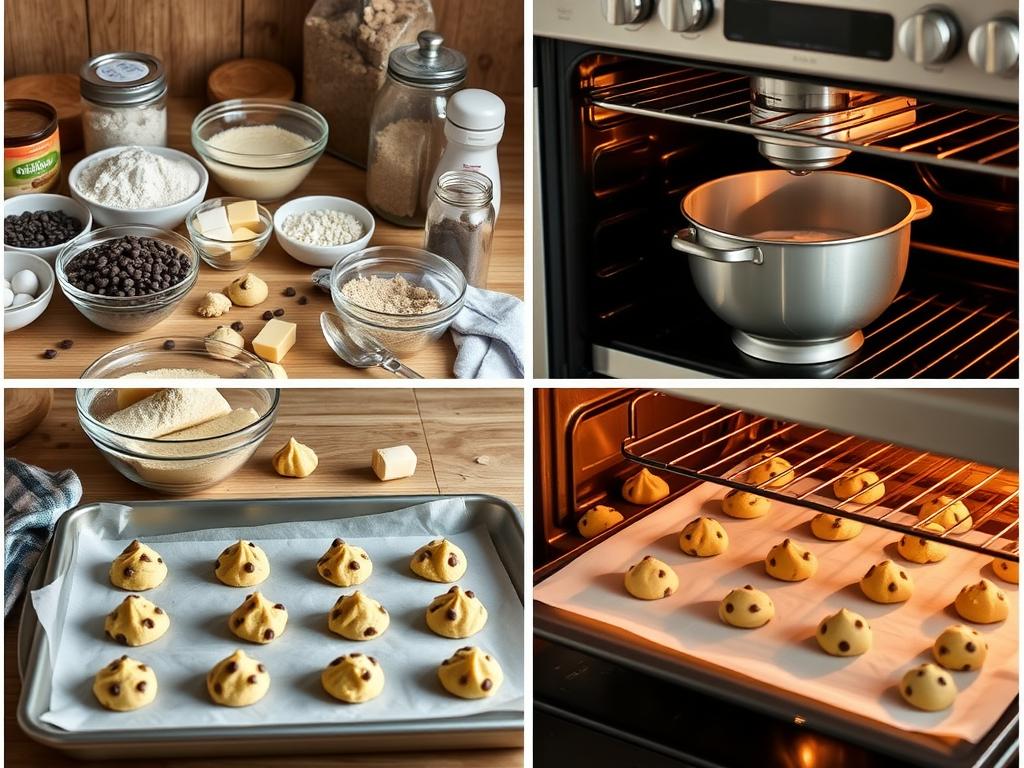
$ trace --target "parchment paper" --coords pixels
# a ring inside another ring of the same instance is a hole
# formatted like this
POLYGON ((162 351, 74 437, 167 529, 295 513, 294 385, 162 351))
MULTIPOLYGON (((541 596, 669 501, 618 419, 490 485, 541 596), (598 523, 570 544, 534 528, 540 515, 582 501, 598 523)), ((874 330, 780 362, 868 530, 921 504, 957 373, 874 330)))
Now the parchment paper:
POLYGON ((474 527, 462 499, 451 499, 384 514, 339 520, 206 530, 145 539, 168 562, 169 574, 163 585, 141 594, 169 612, 171 629, 156 642, 131 649, 104 637, 104 616, 128 594, 111 586, 108 579, 109 562, 130 542, 115 531, 87 531, 77 541, 74 562, 60 589, 70 590, 66 617, 60 622, 59 596, 52 587, 33 592, 33 603, 56 657, 50 709, 41 719, 70 731, 330 722, 416 720, 470 715, 492 710, 515 711, 523 709, 523 615, 521 603, 501 563, 486 527, 474 527), (490 614, 483 630, 465 641, 442 638, 428 630, 423 616, 431 599, 451 587, 419 579, 407 567, 414 550, 442 533, 466 552, 470 567, 458 584, 477 593, 490 614), (90 687, 99 668, 125 653, 155 668, 160 692, 152 704, 130 713, 109 712, 97 704, 90 687), (213 705, 204 686, 207 670, 238 647, 265 664, 272 678, 269 693, 253 707, 231 708, 213 705), (440 662, 464 645, 482 646, 498 658, 505 676, 503 686, 491 698, 469 701, 450 696, 439 684, 435 671, 440 662), (384 692, 372 701, 352 706, 335 700, 322 691, 320 672, 334 657, 354 651, 372 654, 379 660, 385 675, 384 692), (337 598, 357 589, 380 601, 392 614, 389 629, 379 637, 367 642, 349 641, 327 630, 327 613, 337 598), (228 615, 255 589, 288 608, 289 619, 285 633, 268 645, 256 645, 237 638, 227 628, 228 615), (272 571, 268 579, 254 588, 231 588, 216 581, 212 564, 223 548, 240 538, 256 541, 268 554, 272 571), (359 587, 339 588, 320 579, 313 566, 336 536, 366 548, 374 564, 372 576, 359 587))
MULTIPOLYGON (((707 482, 594 547, 534 588, 534 599, 624 629, 659 644, 741 673, 784 691, 792 691, 901 729, 978 742, 1011 703, 1018 692, 1018 587, 996 579, 988 557, 950 547, 947 559, 921 566, 901 560, 894 547, 900 534, 867 525, 859 536, 846 542, 825 542, 813 537, 809 524, 815 513, 773 500, 768 516, 751 520, 734 519, 721 512, 720 501, 727 490, 707 482), (932 660, 930 648, 943 629, 958 622, 972 626, 985 635, 991 649, 981 671, 952 673, 960 693, 951 709, 933 714, 917 710, 903 701, 895 687, 908 667, 932 660), (819 621, 843 607, 864 615, 873 627, 873 648, 863 656, 840 658, 823 653, 813 636, 819 621), (970 625, 957 615, 951 603, 962 586, 984 577, 997 583, 1011 601, 1008 620, 994 625, 970 625), (764 627, 747 631, 724 625, 718 617, 718 604, 729 590, 748 584, 769 593, 776 607, 776 617, 764 627), (673 596, 655 602, 632 599, 623 587, 624 571, 648 553, 668 563, 679 576, 680 588, 673 596), (906 603, 882 606, 867 599, 860 591, 859 580, 871 565, 886 559, 897 561, 915 581, 914 596, 906 603), (819 572, 808 580, 791 584, 765 575, 763 562, 769 548, 789 536, 819 556, 819 572), (730 539, 728 551, 713 558, 684 556, 677 544, 681 527, 701 513, 721 521, 730 539)), ((896 515, 893 519, 913 523, 913 516, 896 515)), ((966 535, 980 541, 988 537, 973 532, 966 535)))

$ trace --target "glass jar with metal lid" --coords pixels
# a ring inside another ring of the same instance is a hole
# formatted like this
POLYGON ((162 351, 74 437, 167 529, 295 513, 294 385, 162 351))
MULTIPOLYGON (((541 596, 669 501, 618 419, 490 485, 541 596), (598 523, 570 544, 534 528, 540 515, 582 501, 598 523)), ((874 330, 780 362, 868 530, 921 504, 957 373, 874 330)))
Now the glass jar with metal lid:
POLYGON ((423 226, 430 194, 430 182, 444 143, 443 131, 447 99, 464 81, 467 69, 466 58, 457 51, 443 47, 443 38, 435 32, 420 32, 416 44, 400 47, 391 53, 388 63, 388 76, 377 96, 370 125, 367 177, 367 197, 370 204, 379 215, 392 222, 404 226, 423 226))
POLYGON ((86 153, 90 154, 104 148, 124 145, 167 146, 166 96, 167 85, 164 67, 159 59, 149 54, 134 52, 114 52, 96 56, 84 64, 80 72, 80 89, 83 102, 82 121, 86 153))
POLYGON ((449 260, 462 271, 470 285, 482 288, 486 286, 495 218, 495 212, 492 202, 493 187, 490 178, 476 171, 445 171, 438 177, 426 218, 424 249, 449 260))

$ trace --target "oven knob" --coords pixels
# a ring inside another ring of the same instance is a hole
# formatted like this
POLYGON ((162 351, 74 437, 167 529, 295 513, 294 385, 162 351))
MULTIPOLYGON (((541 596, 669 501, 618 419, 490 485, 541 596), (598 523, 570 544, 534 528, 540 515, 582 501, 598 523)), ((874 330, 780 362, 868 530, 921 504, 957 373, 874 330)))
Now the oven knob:
POLYGON ((713 10, 712 0, 661 0, 659 7, 659 15, 664 26, 669 30, 675 32, 696 32, 706 27, 711 18, 713 10))
POLYGON ((643 22, 650 16, 652 9, 652 0, 601 0, 604 17, 609 24, 618 25, 628 25, 643 22))
POLYGON ((898 41, 901 51, 914 63, 924 66, 939 64, 951 58, 960 46, 960 31, 955 18, 946 11, 936 8, 926 8, 905 19, 899 28, 898 41))
POLYGON ((994 18, 980 25, 972 33, 968 42, 968 52, 971 60, 978 68, 989 74, 1012 78, 1018 71, 1019 41, 1018 22, 1011 18, 994 18))

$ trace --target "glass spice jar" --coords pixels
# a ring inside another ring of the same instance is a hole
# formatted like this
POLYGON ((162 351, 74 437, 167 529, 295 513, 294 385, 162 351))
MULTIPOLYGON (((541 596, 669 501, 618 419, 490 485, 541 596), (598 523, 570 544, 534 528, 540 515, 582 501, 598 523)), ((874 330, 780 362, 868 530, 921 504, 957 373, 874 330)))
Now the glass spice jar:
POLYGON ((426 218, 424 249, 449 260, 462 271, 471 286, 485 288, 495 220, 495 213, 492 201, 492 184, 488 177, 476 171, 447 171, 438 178, 426 218))
POLYGON ((166 104, 167 84, 163 65, 157 57, 138 52, 115 52, 96 56, 82 66, 80 74, 80 90, 83 104, 82 121, 86 155, 109 147, 127 145, 152 146, 167 146, 167 127, 166 104))

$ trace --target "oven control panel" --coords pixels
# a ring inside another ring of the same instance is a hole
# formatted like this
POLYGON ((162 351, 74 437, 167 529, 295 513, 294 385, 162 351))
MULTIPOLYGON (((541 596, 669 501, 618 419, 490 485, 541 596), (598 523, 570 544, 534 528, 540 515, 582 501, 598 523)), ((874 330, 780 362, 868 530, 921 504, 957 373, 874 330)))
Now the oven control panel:
POLYGON ((942 4, 919 0, 635 0, 534 0, 534 33, 539 36, 679 57, 695 62, 734 64, 750 68, 877 84, 896 91, 942 93, 1012 103, 1018 103, 1019 30, 1014 0, 948 0, 942 4))

